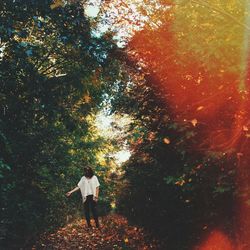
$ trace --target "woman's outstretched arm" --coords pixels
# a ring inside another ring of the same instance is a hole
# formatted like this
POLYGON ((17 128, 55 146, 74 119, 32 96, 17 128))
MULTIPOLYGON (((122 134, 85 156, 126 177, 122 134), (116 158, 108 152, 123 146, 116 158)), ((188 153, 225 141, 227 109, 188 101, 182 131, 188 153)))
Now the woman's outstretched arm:
POLYGON ((76 187, 70 191, 66 193, 66 196, 69 196, 74 192, 80 189, 78 186, 76 187))

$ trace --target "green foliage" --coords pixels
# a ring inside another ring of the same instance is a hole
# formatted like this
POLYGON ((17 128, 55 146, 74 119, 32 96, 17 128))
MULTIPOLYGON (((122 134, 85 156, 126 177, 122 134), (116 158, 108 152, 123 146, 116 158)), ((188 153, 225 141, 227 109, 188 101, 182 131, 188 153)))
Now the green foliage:
POLYGON ((209 227, 230 225, 233 212, 232 207, 235 188, 234 184, 236 159, 225 152, 219 152, 201 151, 198 146, 201 140, 200 136, 202 128, 191 123, 179 123, 173 118, 166 102, 162 100, 156 88, 152 78, 138 78, 138 71, 132 74, 133 85, 124 83, 120 91, 114 92, 114 106, 121 112, 128 113, 134 118, 128 138, 133 157, 123 166, 125 173, 119 185, 118 196, 118 209, 133 221, 143 225, 167 240, 168 246, 172 249, 188 249, 196 239, 205 225, 209 227))
MULTIPOLYGON (((51 230, 78 215, 82 205, 80 194, 75 195, 69 199, 64 194, 75 186, 83 174, 83 167, 87 162, 95 167, 98 163, 96 153, 103 143, 102 138, 96 139, 91 138, 91 122, 87 120, 87 115, 96 113, 103 99, 103 93, 108 89, 107 85, 112 82, 117 71, 115 59, 111 61, 109 55, 116 47, 108 37, 102 37, 96 38, 91 35, 91 26, 84 14, 84 10, 78 3, 55 7, 51 6, 52 1, 4 1, 1 10, 0 28, 1 32, 0 85, 1 90, 0 99, 0 145, 1 213, 0 236, 1 240, 6 247, 27 247, 37 234, 45 230, 51 230)), ((108 197, 100 201, 100 206, 107 211, 110 201, 108 197)), ((103 173, 99 178, 104 190, 106 184, 103 173)), ((100 170, 96 167, 97 176, 100 170)))

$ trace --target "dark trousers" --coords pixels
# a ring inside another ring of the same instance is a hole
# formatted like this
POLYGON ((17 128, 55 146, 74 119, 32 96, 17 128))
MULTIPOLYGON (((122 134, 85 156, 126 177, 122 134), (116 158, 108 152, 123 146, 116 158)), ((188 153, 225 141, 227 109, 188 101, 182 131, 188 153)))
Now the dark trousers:
POLYGON ((84 202, 84 206, 85 216, 87 223, 89 227, 91 226, 90 219, 90 208, 91 210, 95 221, 96 227, 99 227, 98 215, 96 205, 97 207, 97 202, 93 200, 93 195, 89 195, 86 197, 86 201, 84 202))

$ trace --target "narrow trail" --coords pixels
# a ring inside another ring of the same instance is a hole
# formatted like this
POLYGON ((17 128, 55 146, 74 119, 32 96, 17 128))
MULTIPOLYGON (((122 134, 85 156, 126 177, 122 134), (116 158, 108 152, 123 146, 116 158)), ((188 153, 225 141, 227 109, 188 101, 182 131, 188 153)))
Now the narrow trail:
MULTIPOLYGON (((160 243, 149 233, 145 229, 130 225, 125 217, 117 214, 111 214, 100 218, 100 222, 101 226, 100 229, 95 228, 94 225, 92 229, 87 228, 86 223, 84 219, 74 221, 73 223, 69 224, 62 228, 59 228, 57 232, 50 234, 43 234, 41 237, 33 247, 32 250, 45 249, 58 249, 62 250, 67 249, 80 249, 87 250, 89 249, 94 250, 103 249, 107 250, 118 249, 122 250, 129 249, 141 249, 145 250, 150 249, 163 249, 160 243)), ((93 226, 95 222, 91 221, 93 226)))

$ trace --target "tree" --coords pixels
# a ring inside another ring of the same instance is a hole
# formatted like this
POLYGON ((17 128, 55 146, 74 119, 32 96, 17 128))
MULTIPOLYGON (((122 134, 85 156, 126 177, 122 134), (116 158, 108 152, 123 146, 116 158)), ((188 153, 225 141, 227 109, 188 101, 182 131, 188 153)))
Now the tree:
MULTIPOLYGON (((242 52, 244 33, 248 28, 243 20, 248 16, 248 10, 244 4, 234 2, 225 4, 220 1, 213 1, 209 4, 204 1, 158 1, 158 6, 163 6, 155 10, 156 16, 149 20, 142 30, 137 32, 128 43, 127 52, 129 65, 134 65, 137 73, 142 80, 137 77, 130 81, 135 84, 130 83, 120 88, 123 92, 118 94, 117 101, 122 110, 131 114, 139 121, 140 140, 136 139, 138 127, 131 143, 131 149, 135 148, 134 155, 125 167, 125 189, 122 200, 129 200, 125 206, 121 201, 121 206, 127 214, 145 224, 155 223, 154 228, 159 229, 159 222, 165 223, 173 240, 171 246, 182 247, 174 245, 176 241, 173 227, 181 228, 186 232, 185 236, 189 235, 191 243, 200 233, 204 229, 211 228, 217 226, 226 232, 231 228, 226 222, 234 223, 233 219, 227 220, 236 216, 230 208, 235 202, 237 192, 242 193, 236 186, 237 159, 243 146, 245 151, 248 144, 246 140, 248 113, 244 107, 248 101, 248 94, 244 80, 247 73, 247 61, 242 62, 242 52), (155 214, 153 222, 146 216, 149 214, 155 214), (131 104, 124 108, 124 99, 131 104), (197 232, 199 234, 192 234, 191 229, 197 232), (185 214, 180 219, 179 214, 185 214), (157 179, 159 187, 155 185, 157 179), (192 222, 192 227, 187 224, 192 222)), ((247 180, 247 167, 244 171, 247 180)))
MULTIPOLYGON (((101 143, 91 137, 91 122, 87 120, 88 115, 96 113, 103 99, 103 93, 107 91, 117 72, 117 61, 111 60, 110 54, 116 47, 108 36, 94 37, 91 32, 91 26, 79 2, 62 4, 62 1, 5 1, 0 11, 1 15, 1 48, 0 73, 1 77, 0 122, 0 143, 1 147, 0 162, 1 194, 1 239, 6 247, 27 247, 37 234, 45 230, 50 230, 65 222, 67 218, 74 216, 79 213, 80 201, 80 196, 76 197, 69 203, 66 199, 64 193, 79 181, 82 174, 82 166, 87 163, 96 164, 97 160, 94 152, 101 143)), ((108 199, 103 201, 103 206, 108 206, 108 199)), ((100 181, 105 185, 103 176, 100 181)))

